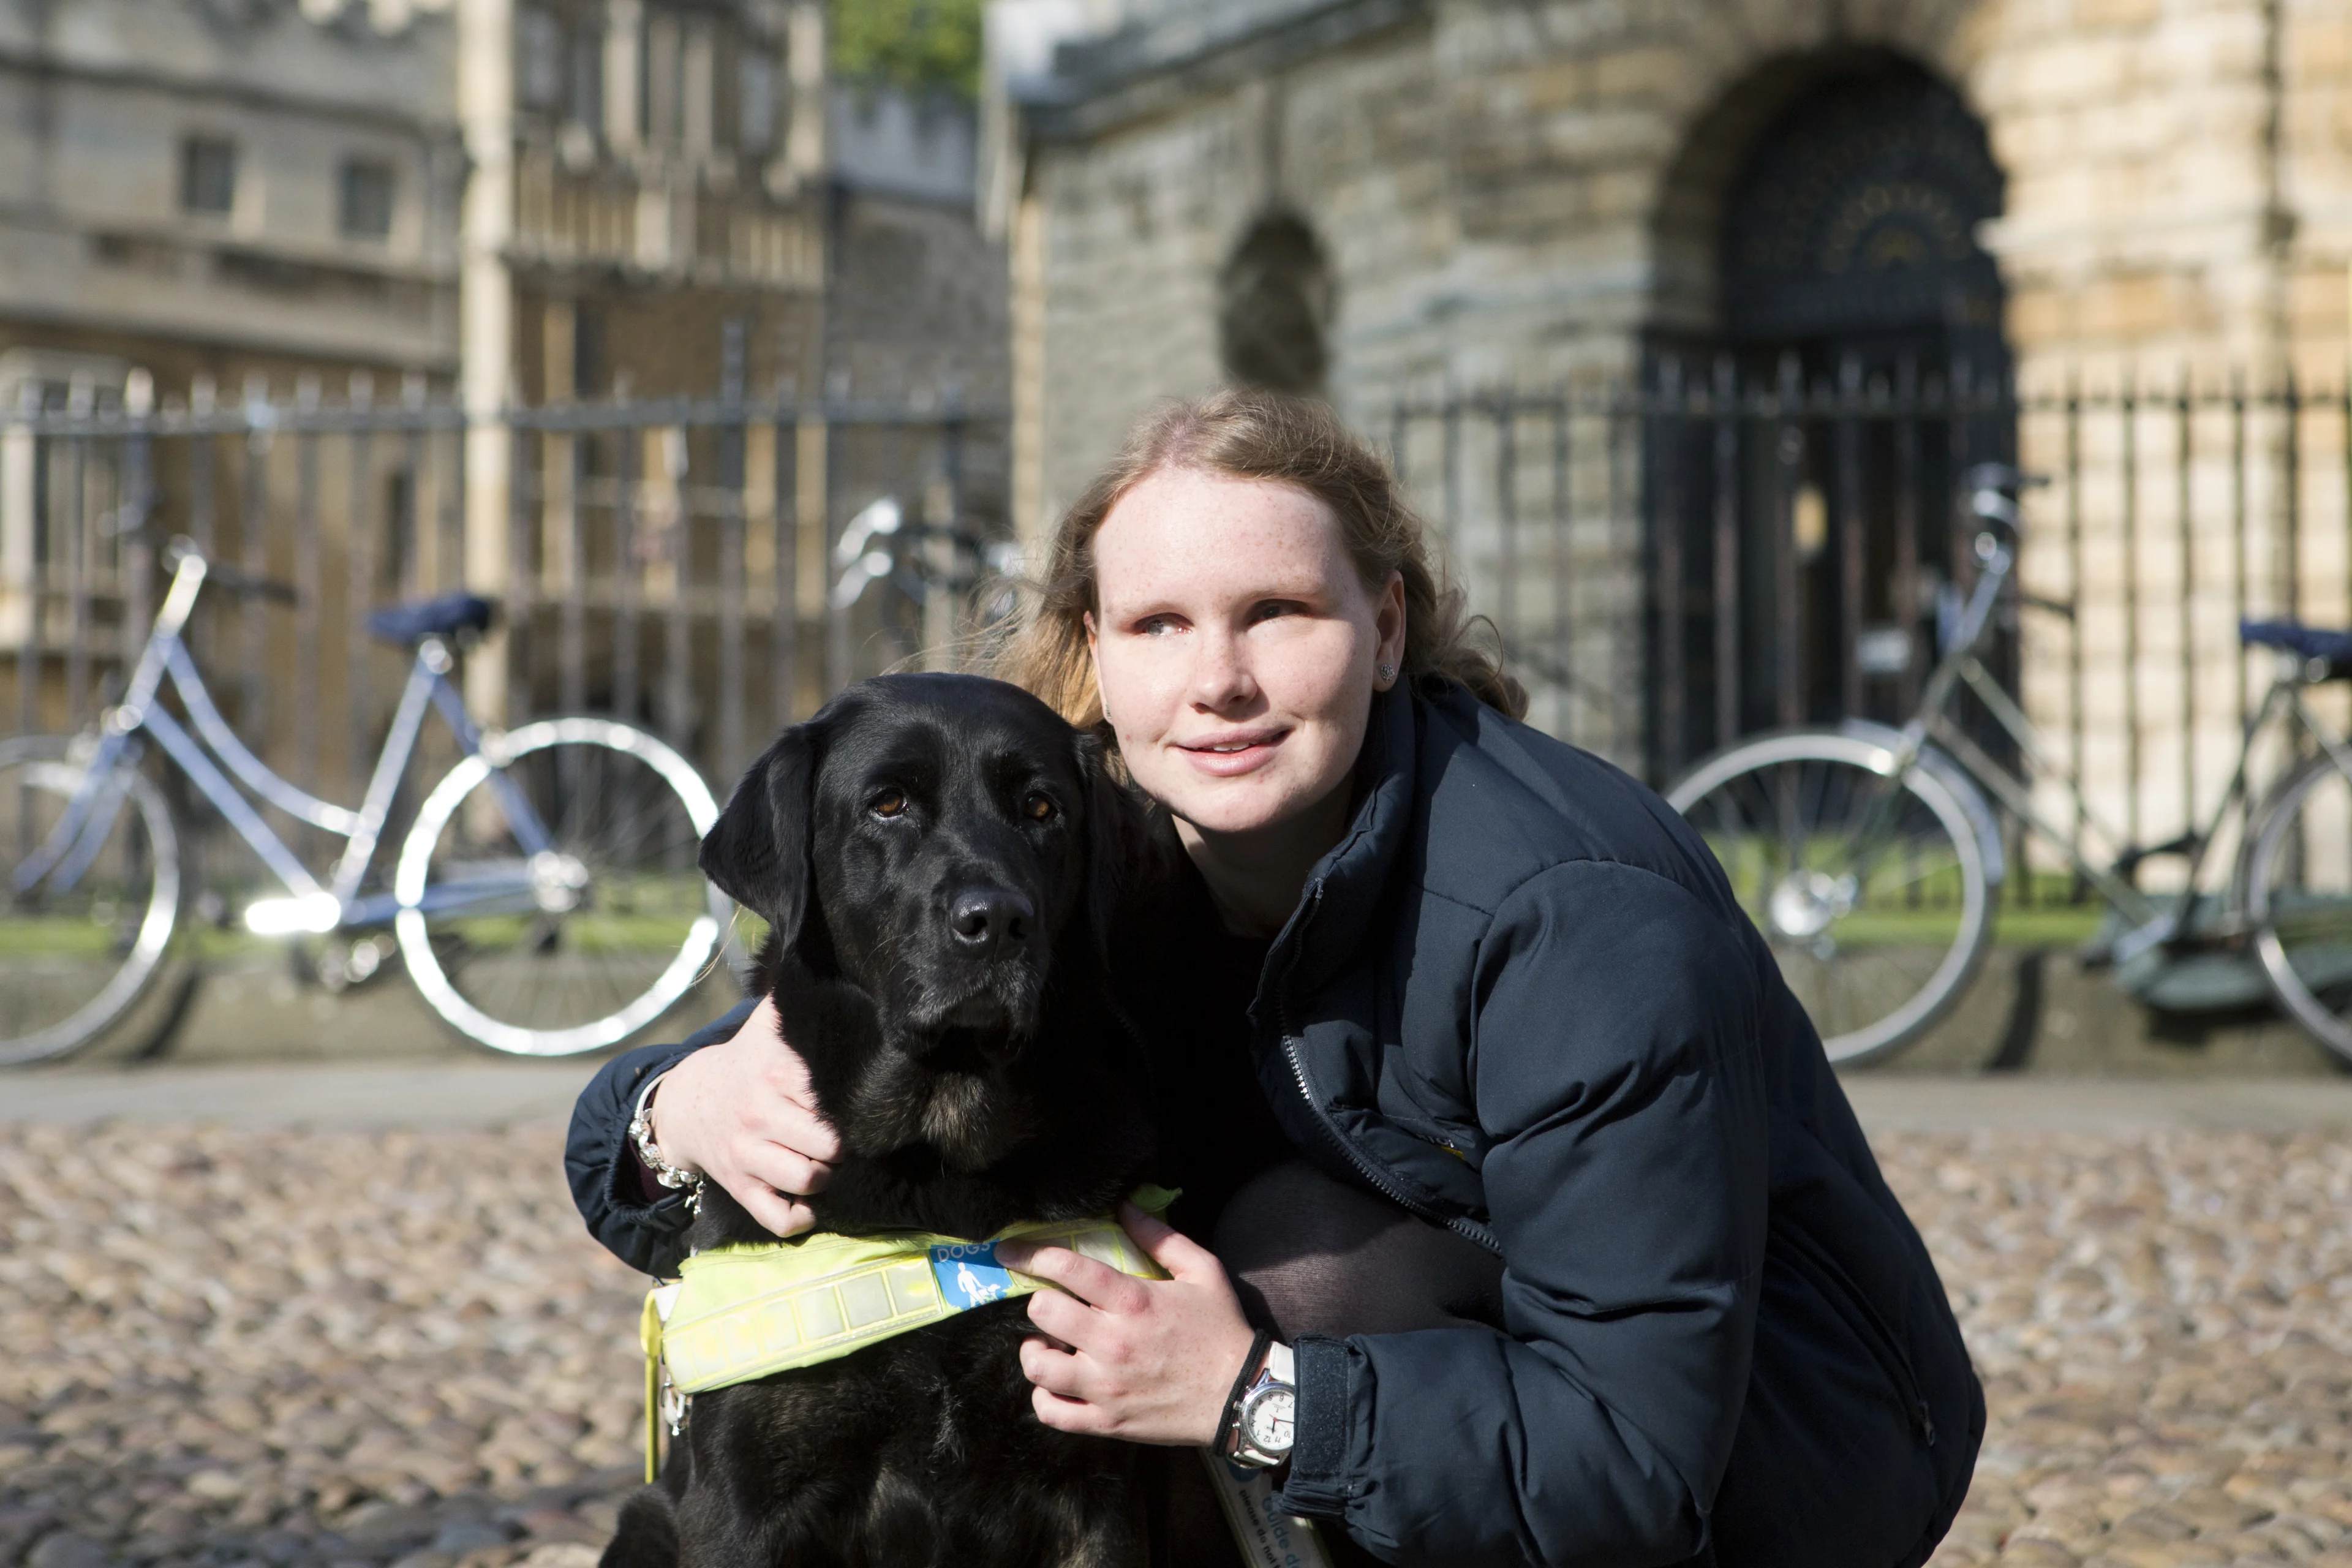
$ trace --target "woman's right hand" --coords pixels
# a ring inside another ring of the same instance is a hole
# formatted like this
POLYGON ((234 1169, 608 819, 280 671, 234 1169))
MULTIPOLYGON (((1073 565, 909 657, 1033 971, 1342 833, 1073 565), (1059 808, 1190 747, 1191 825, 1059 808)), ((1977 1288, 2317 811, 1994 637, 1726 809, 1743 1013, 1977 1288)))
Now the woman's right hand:
POLYGON ((653 1140, 669 1163, 682 1171, 701 1173, 722 1186, 762 1226, 781 1237, 813 1226, 814 1213, 800 1199, 823 1189, 839 1152, 838 1138, 818 1113, 805 1063, 783 1039, 773 998, 764 998, 729 1040, 703 1047, 684 1058, 663 1078, 648 1111, 653 1140))

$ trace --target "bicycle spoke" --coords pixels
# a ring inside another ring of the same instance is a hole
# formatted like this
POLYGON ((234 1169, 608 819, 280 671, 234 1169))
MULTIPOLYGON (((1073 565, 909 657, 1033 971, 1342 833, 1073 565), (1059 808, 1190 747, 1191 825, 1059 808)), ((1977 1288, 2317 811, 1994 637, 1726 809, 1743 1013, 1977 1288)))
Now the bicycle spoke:
MULTIPOLYGON (((1885 880, 1872 882, 1869 886, 1895 889, 1910 889, 1947 875, 1958 866, 1957 857, 1940 857, 1930 862, 1914 856, 1906 858, 1905 868, 1885 880)), ((1915 841, 1907 837, 1903 842, 1907 848, 1915 841)))
POLYGON ((1779 805, 1777 815, 1786 867, 1792 871, 1804 864, 1805 824, 1799 799, 1801 786, 1801 774, 1798 775, 1793 786, 1788 770, 1782 770, 1775 775, 1779 805))

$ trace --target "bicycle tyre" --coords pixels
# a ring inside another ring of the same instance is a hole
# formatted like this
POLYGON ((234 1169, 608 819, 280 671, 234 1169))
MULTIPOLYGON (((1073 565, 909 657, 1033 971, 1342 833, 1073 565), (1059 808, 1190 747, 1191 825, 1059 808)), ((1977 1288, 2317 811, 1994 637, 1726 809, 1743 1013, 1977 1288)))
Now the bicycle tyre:
POLYGON ((49 898, 20 901, 14 893, 16 870, 40 844, 87 775, 87 763, 74 760, 74 738, 30 735, 0 742, 0 1067, 59 1058, 100 1037, 131 1008, 156 976, 178 920, 182 883, 176 829, 161 790, 128 759, 120 767, 125 800, 115 805, 103 840, 73 887, 49 898))
POLYGON ((2273 795, 2248 850, 2244 874, 2247 917, 2264 973, 2284 1010, 2329 1051, 2352 1062, 2352 779, 2326 754, 2304 763, 2273 795))
POLYGON ((1896 736, 1855 726, 1841 731, 1787 731, 1735 746, 1702 763, 1668 792, 1667 800, 1709 844, 1742 906, 1771 947, 1785 979, 1815 1024, 1831 1061, 1853 1065, 1889 1055, 1914 1042, 1947 1013, 1972 981, 1987 950, 2000 867, 1989 809, 1970 784, 1925 752, 1904 775, 1886 830, 1888 848, 1899 848, 1898 877, 1882 876, 1883 853, 1855 869, 1850 833, 1893 786, 1896 736))
POLYGON ((694 767, 660 740, 616 721, 583 717, 537 721, 506 732, 496 752, 462 759, 423 802, 394 865, 395 932, 409 974, 428 1005, 457 1031, 496 1050, 540 1058, 611 1047, 655 1021, 691 989, 721 949, 732 905, 703 879, 694 860, 700 838, 717 820, 718 804, 694 767), (428 914, 433 891, 458 889, 487 868, 529 872, 531 901, 428 914), (553 839, 551 881, 539 877, 540 858, 524 852, 499 799, 500 779, 520 787, 553 839))

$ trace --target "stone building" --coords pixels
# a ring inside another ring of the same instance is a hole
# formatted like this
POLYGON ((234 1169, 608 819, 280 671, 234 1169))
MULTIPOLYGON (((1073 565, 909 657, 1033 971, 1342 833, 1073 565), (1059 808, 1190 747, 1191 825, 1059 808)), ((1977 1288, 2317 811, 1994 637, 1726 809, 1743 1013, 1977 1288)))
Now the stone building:
POLYGON ((453 61, 448 26, 386 5, 321 25, 264 0, 153 5, 133 0, 93 0, 68 6, 14 0, 0 6, 0 348, 27 371, 10 377, 10 407, 23 381, 96 375, 93 395, 118 395, 126 362, 181 392, 200 374, 233 389, 248 369, 286 376, 294 369, 455 370, 457 216, 465 161, 448 110, 453 61))
MULTIPOLYGON (((973 216, 971 110, 831 80, 821 0, 0 0, 0 407, 77 410, 371 409, 383 421, 419 404, 461 411, 467 428, 412 441, 394 424, 368 441, 257 439, 252 466, 224 440, 210 460, 219 493, 198 504, 188 438, 166 437, 154 466, 159 516, 304 585, 305 605, 244 646, 294 681, 236 716, 274 736, 320 710, 354 713, 345 764, 361 765, 397 667, 364 678, 367 601, 461 585, 506 599, 526 635, 566 593, 592 601, 584 636, 512 647, 502 626, 467 667, 468 699, 488 717, 531 705, 620 702, 653 718, 656 679, 669 683, 667 729, 698 732, 709 714, 692 670, 617 670, 609 611, 625 571, 646 614, 685 604, 698 668, 716 633, 712 595, 681 588, 680 568, 751 582, 753 616, 774 620, 778 554, 799 563, 800 689, 780 710, 822 695, 828 544, 845 515, 898 482, 905 441, 826 426, 819 403, 896 409, 999 408, 1007 397, 1003 250, 982 238, 973 216), (813 410, 793 427, 757 422, 734 446, 660 413, 666 404, 731 395, 813 410), (519 440, 505 414, 619 405, 595 431, 551 428, 519 440), (751 512, 734 561, 714 559, 730 466, 751 512), (625 500, 639 532, 616 566, 614 509, 625 500), (319 653, 348 637, 349 660, 319 653)), ((119 451, 93 442, 94 470, 63 486, 71 444, 20 427, 0 436, 0 658, 36 638, 47 649, 38 680, 16 673, 17 724, 49 729, 85 721, 123 629, 144 616, 143 571, 104 520, 119 451)))
MULTIPOLYGON (((2028 614, 2012 661, 2037 719, 2077 737, 2078 754, 2112 802, 2161 771, 2151 819, 2176 816, 2183 791, 2219 790, 2246 672, 2234 658, 2234 607, 2351 619, 2336 413, 2276 402, 2289 376, 2341 386, 2352 240, 2352 13, 2334 0, 998 0, 991 14, 995 160, 984 182, 1014 249, 1017 504, 1024 528, 1042 528, 1150 400, 1236 378, 1321 392, 1371 434, 1404 437, 1409 474, 1452 526, 1456 561, 1483 607, 1513 595, 1526 621, 1559 628, 1554 661, 1580 670, 1576 690, 1538 691, 1537 718, 1653 773, 1739 730, 1836 711, 1840 684, 1884 713, 1918 669, 1940 532, 1895 609, 1883 516, 1868 520, 1868 600, 1840 611, 1849 633, 1895 622, 1892 661, 1850 675, 1856 638, 1830 644, 1818 701, 1773 683, 1751 634, 1794 599, 1820 607, 1788 553, 1805 555, 1812 456, 1792 460, 1799 490, 1742 556, 1744 581, 1669 651, 1656 635, 1661 495, 1709 480, 1707 448, 1652 441, 1630 481, 1605 472, 1614 426, 1580 412, 1557 524, 1503 540, 1488 422, 1456 405, 1487 478, 1448 500, 1433 494, 1438 432, 1397 415, 1398 401, 1563 389, 1590 405, 1710 384, 1717 366, 1768 396, 1781 374, 1836 391, 2019 387, 1972 453, 2079 470, 2070 544, 2028 536, 2027 592, 2075 610, 2074 651, 2057 658, 2050 622, 2028 614), (2072 386, 2113 402, 2224 387, 2234 374, 2259 397, 2233 470, 2223 416, 2201 402, 2175 433, 2093 421, 2068 439, 2054 408, 2072 386), (1661 735, 1660 660, 1677 662, 1676 733, 1661 735), (1746 660, 1748 695, 1717 678, 1746 660)), ((1515 432, 1519 503, 1541 493, 1550 442, 1540 421, 1515 432)), ((1942 530, 1955 474, 1922 478, 1910 500, 1942 530)), ((1705 563, 1679 566, 1705 599, 1705 563)))
MULTIPOLYGON (((229 410, 248 403, 446 398, 457 365, 458 211, 466 159, 450 110, 455 44, 446 18, 398 4, 298 11, 268 0, 96 0, 68 5, 8 0, 0 14, 0 411, 68 416, 163 405, 229 410)), ((153 563, 103 521, 121 480, 120 452, 52 439, 15 424, 0 435, 0 636, 15 686, 12 729, 56 727, 97 695, 90 658, 110 655, 152 599, 142 578, 153 563), (51 650, 36 661, 22 657, 28 641, 51 650)), ((192 528, 185 473, 177 478, 174 531, 192 528)))

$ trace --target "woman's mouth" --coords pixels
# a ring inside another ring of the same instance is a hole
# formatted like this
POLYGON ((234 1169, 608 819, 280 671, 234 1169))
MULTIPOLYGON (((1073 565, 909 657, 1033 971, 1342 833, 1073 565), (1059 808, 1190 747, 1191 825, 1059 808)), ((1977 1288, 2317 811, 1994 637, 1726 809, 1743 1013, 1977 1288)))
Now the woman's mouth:
POLYGON ((1185 752, 1194 768, 1215 776, 1232 776, 1253 771, 1269 759, 1287 732, 1279 729, 1229 733, 1181 743, 1179 748, 1185 752))

